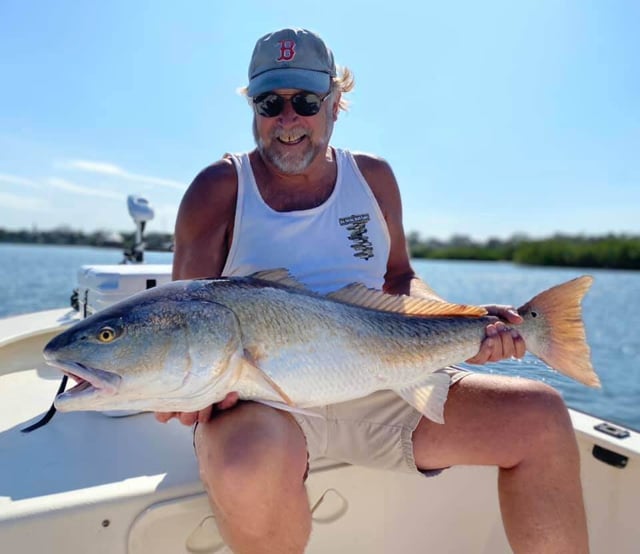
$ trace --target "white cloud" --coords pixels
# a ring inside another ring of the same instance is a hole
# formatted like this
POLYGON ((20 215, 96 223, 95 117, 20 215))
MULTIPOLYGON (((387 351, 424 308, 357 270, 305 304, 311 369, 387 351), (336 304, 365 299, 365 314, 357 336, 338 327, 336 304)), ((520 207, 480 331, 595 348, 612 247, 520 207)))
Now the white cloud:
POLYGON ((117 200, 122 201, 127 197, 122 193, 121 193, 101 188, 91 188, 76 184, 63 179, 52 177, 47 180, 47 183, 52 186, 69 192, 86 196, 90 196, 117 200))
POLYGON ((177 181, 150 176, 133 173, 113 164, 86 160, 73 160, 59 164, 63 168, 83 171, 116 177, 129 181, 162 186, 183 191, 186 189, 185 184, 177 181))
POLYGON ((6 174, 0 174, 0 182, 16 185, 24 186, 38 189, 43 188, 39 184, 29 179, 18 176, 6 174))
POLYGON ((48 207, 47 204, 43 198, 26 197, 15 195, 8 193, 0 192, 0 206, 2 206, 13 210, 28 211, 48 211, 48 207))
POLYGON ((114 164, 77 159, 69 161, 53 163, 53 172, 44 177, 33 177, 1 172, 4 168, 0 168, 0 227, 23 227, 36 218, 38 225, 53 227, 70 221, 88 232, 97 227, 116 229, 126 228, 132 224, 127 217, 126 200, 130 188, 145 189, 154 187, 156 195, 169 201, 154 205, 155 216, 153 226, 154 231, 172 232, 179 203, 172 203, 173 197, 182 195, 186 187, 178 182, 151 176, 132 173, 114 164))
POLYGON ((124 170, 113 164, 99 162, 95 162, 83 160, 74 160, 61 164, 63 167, 102 174, 121 176, 126 173, 124 170))

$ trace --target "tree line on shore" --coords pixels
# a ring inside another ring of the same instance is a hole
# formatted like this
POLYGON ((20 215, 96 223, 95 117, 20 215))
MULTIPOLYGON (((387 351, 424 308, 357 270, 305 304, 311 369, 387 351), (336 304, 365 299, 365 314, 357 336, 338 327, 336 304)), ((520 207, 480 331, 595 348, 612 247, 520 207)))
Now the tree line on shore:
POLYGON ((418 233, 413 232, 408 235, 409 249, 413 258, 501 261, 509 261, 515 263, 529 265, 593 268, 626 269, 640 269, 640 235, 612 234, 595 237, 591 236, 556 234, 550 237, 541 239, 531 239, 524 235, 517 235, 505 240, 494 238, 483 241, 475 241, 465 236, 454 236, 446 241, 431 239, 423 240, 418 233))
MULTIPOLYGON (((410 232, 407 237, 409 250, 413 258, 500 261, 531 265, 621 269, 640 269, 640 235, 612 234, 596 237, 558 234, 542 239, 531 239, 524 235, 515 235, 508 239, 491 238, 484 241, 477 241, 463 235, 453 236, 447 240, 423 239, 418 232, 410 232)), ((27 244, 76 245, 103 247, 131 248, 135 239, 134 232, 115 233, 102 231, 87 233, 65 227, 46 231, 33 230, 9 230, 0 228, 0 242, 27 244)), ((169 233, 150 232, 145 235, 144 240, 147 250, 170 251, 173 245, 173 236, 169 233)))
MULTIPOLYGON (((56 245, 67 245, 101 247, 113 247, 130 249, 135 241, 135 232, 122 232, 118 233, 100 230, 89 233, 65 227, 61 227, 51 230, 11 230, 0 228, 0 243, 56 245)), ((171 251, 173 244, 173 235, 169 233, 151 232, 144 234, 144 242, 147 250, 160 251, 171 251)))

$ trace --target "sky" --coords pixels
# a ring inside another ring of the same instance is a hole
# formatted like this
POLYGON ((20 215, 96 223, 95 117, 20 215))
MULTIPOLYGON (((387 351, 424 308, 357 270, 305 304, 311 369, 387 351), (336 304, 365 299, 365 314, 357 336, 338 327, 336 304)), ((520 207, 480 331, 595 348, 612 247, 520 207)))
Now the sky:
POLYGON ((352 69, 356 83, 349 111, 341 114, 332 138, 334 146, 376 154, 391 163, 403 197, 405 230, 429 239, 465 235, 480 240, 524 234, 533 237, 568 234, 640 233, 640 3, 634 0, 404 1, 326 1, 314 3, 194 0, 112 0, 105 2, 78 0, 0 0, 0 229, 48 229, 65 226, 85 231, 134 229, 125 207, 127 194, 144 195, 156 211, 147 231, 172 232, 181 195, 198 172, 227 153, 252 150, 251 109, 236 90, 247 83, 247 67, 256 39, 282 27, 304 27, 318 32, 333 50, 338 64, 352 69))

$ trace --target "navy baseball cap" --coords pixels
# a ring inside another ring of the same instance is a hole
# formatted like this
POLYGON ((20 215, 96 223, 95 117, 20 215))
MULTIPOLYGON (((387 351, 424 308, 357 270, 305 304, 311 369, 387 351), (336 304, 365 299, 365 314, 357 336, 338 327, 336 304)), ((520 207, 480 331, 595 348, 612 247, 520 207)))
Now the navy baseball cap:
POLYGON ((286 28, 263 36, 257 42, 254 49, 248 71, 249 83, 247 93, 249 97, 254 97, 263 93, 277 89, 299 89, 321 94, 330 92, 331 78, 337 76, 333 53, 316 33, 303 29, 286 28))

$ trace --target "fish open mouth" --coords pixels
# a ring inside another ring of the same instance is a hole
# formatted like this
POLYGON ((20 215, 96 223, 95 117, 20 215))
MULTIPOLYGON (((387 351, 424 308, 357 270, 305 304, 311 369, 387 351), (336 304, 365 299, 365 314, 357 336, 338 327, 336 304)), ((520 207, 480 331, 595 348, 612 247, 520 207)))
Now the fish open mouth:
POLYGON ((121 378, 119 375, 96 368, 92 368, 76 362, 62 362, 55 360, 47 360, 48 364, 57 368, 64 374, 74 380, 77 384, 69 390, 62 393, 56 398, 56 402, 74 397, 85 396, 92 396, 99 394, 102 396, 116 394, 121 378))

